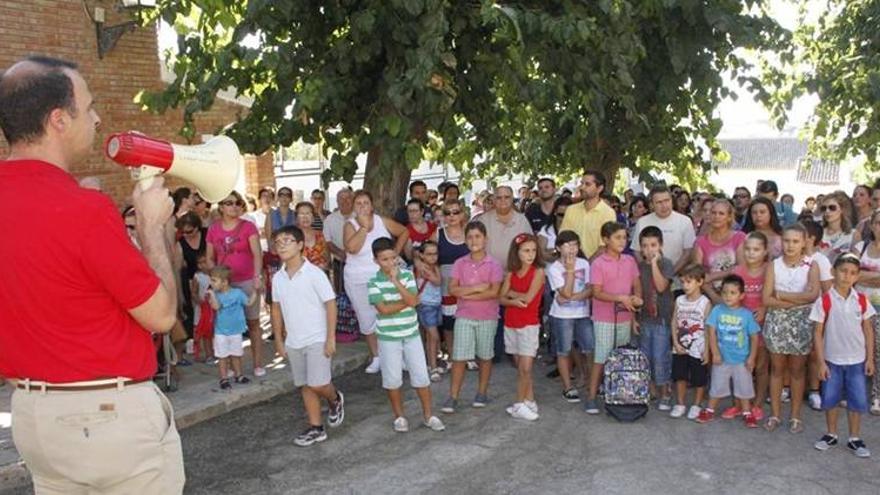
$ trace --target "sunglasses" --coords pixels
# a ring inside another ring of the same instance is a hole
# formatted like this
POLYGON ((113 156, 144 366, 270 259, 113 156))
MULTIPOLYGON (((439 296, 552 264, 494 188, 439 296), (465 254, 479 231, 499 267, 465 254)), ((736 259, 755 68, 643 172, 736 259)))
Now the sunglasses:
POLYGON ((824 212, 828 211, 833 212, 838 210, 839 206, 835 204, 831 204, 829 205, 824 205, 820 206, 820 212, 824 213, 824 212))
POLYGON ((443 214, 446 215, 457 215, 461 213, 461 210, 443 210, 443 214))

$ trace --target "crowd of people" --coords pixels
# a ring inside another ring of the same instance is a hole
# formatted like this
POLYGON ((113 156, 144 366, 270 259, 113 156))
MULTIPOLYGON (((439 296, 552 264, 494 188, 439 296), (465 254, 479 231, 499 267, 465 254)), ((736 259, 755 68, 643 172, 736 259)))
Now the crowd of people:
POLYGON ((468 370, 479 370, 473 407, 487 407, 493 365, 508 355, 519 374, 507 413, 529 422, 540 418, 532 383, 532 368, 540 347, 557 368, 547 376, 560 379, 562 400, 582 405, 587 414, 599 414, 604 361, 615 347, 633 342, 649 357, 656 409, 701 423, 741 417, 745 425, 773 431, 782 424, 783 403, 791 402, 787 428, 792 434, 803 431, 802 406, 828 411, 828 432, 815 446, 823 451, 837 443, 836 407, 843 400, 850 413, 849 448, 859 456, 871 455, 860 436, 859 413, 880 414, 880 380, 866 388, 880 354, 874 317, 880 296, 880 189, 859 185, 850 196, 841 191, 806 199, 800 212, 795 212, 792 195, 781 195, 774 181, 759 181, 753 196, 747 187, 737 187, 732 197, 659 184, 645 194, 612 195, 601 172, 586 172, 576 191, 558 191, 553 178, 541 178, 533 190, 500 186, 465 203, 456 184, 445 183, 435 192, 420 180, 410 183, 408 200, 388 218, 375 212, 369 191, 339 190, 336 210, 324 210, 324 192, 313 190, 310 200, 291 207, 292 190, 263 188, 257 198, 243 198, 234 192, 214 211, 185 187, 174 193, 184 286, 191 286, 181 326, 192 334, 199 306, 217 309, 214 326, 218 334, 235 333, 233 347, 215 337, 213 349, 203 343, 207 358, 220 358, 221 389, 249 381, 238 364, 243 330, 252 340, 253 375, 263 375, 259 321, 261 291, 270 312, 277 355, 290 357, 296 384, 302 387, 310 425, 296 440, 304 446, 327 438, 320 415, 320 397, 329 402, 331 427, 342 423, 344 398, 329 379, 340 296, 350 304, 371 354, 366 373, 380 373, 390 400, 396 432, 409 430, 400 394, 404 369, 422 402, 425 425, 440 432, 445 426, 433 412, 430 384, 449 374, 449 394, 439 408, 448 415, 462 410, 461 390, 468 370), (229 319, 220 313, 233 306, 239 316, 234 331, 219 331, 229 319), (218 297, 224 287, 237 288, 236 297, 218 297), (716 409, 730 396, 734 401, 716 414, 716 409), (316 294, 308 303, 301 294, 316 294), (232 356, 231 369, 222 359, 232 356))

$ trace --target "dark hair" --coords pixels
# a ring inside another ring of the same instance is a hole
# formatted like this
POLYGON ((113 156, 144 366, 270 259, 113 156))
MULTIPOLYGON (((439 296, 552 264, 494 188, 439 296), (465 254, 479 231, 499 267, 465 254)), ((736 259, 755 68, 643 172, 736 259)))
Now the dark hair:
POLYGON ((326 195, 324 191, 320 189, 315 189, 311 191, 311 195, 318 193, 322 196, 321 197, 326 199, 326 195))
POLYGON ((722 279, 721 286, 722 288, 727 285, 736 285, 740 293, 745 293, 745 283, 742 277, 735 274, 731 274, 726 276, 722 279))
POLYGON ((631 217, 633 214, 633 210, 634 206, 638 203, 642 204, 646 211, 650 211, 649 201, 644 195, 640 194, 635 194, 631 199, 629 207, 629 213, 631 217))
POLYGON ((186 187, 179 187, 171 194, 174 206, 173 209, 173 214, 176 214, 179 210, 182 203, 184 199, 189 198, 192 194, 191 188, 186 187))
POLYGON ((417 251, 420 253, 424 254, 425 250, 425 248, 429 246, 433 246, 439 249, 439 247, 438 243, 434 241, 429 239, 424 241, 417 247, 417 251))
POLYGON ((7 141, 11 146, 21 142, 33 142, 45 135, 45 126, 51 112, 57 109, 63 109, 73 116, 77 115, 73 81, 64 70, 77 70, 77 64, 58 59, 42 56, 31 56, 24 60, 40 66, 37 70, 24 70, 17 74, 0 76, 0 126, 7 141))
POLYGON ((621 230, 625 230, 625 226, 617 222, 613 221, 608 221, 601 227, 600 234, 602 238, 609 238, 615 233, 621 230))
POLYGON ((426 188, 427 190, 427 186, 425 182, 421 180, 415 180, 409 184, 408 188, 410 195, 412 195, 413 189, 418 186, 421 186, 426 188))
POLYGON ((279 188, 277 192, 278 195, 281 195, 285 193, 291 197, 292 198, 293 197, 293 193, 292 189, 286 186, 282 186, 284 187, 279 188))
POLYGON ((464 232, 466 236, 471 230, 477 230, 487 237, 487 231, 485 226, 482 222, 476 221, 470 221, 466 224, 464 232))
POLYGON ((186 213, 176 220, 175 225, 176 229, 180 230, 187 226, 192 227, 198 229, 202 229, 202 222, 199 216, 195 212, 191 211, 186 213))
POLYGON ((800 222, 803 226, 807 233, 808 237, 813 237, 817 244, 823 240, 824 234, 824 227, 820 223, 816 222, 811 218, 805 219, 800 222))
POLYGON ((266 192, 270 193, 273 198, 274 198, 275 194, 274 188, 267 186, 262 188, 258 191, 258 198, 260 197, 266 192))
POLYGON ((296 242, 304 242, 305 239, 302 230, 298 226, 292 225, 286 225, 272 232, 271 236, 271 240, 274 241, 279 237, 283 235, 289 235, 293 237, 296 242))
POLYGON ((662 246, 663 242, 663 234, 661 230, 655 226, 651 225, 643 228, 639 235, 639 243, 646 238, 656 238, 662 246))
POLYGON ((532 234, 524 233, 516 236, 512 239, 508 253, 507 266, 509 272, 516 272, 522 268, 522 263, 518 256, 519 248, 522 245, 527 242, 534 242, 536 249, 536 256, 533 265, 538 268, 542 268, 545 266, 543 258, 540 253, 540 245, 536 236, 532 234))
POLYGON ((769 248, 769 241, 767 237, 764 233, 757 231, 753 231, 746 236, 745 242, 751 239, 755 239, 760 241, 764 246, 765 250, 769 248))
POLYGON ((571 230, 563 230, 557 234, 555 245, 557 251, 563 245, 569 242, 573 241, 578 242, 578 251, 577 256, 584 259, 587 259, 580 246, 580 241, 579 237, 577 233, 571 230))
POLYGON ((565 196, 560 196, 555 200, 553 208, 553 213, 561 206, 569 206, 573 203, 571 197, 565 196))
POLYGON ((779 194, 778 186, 775 181, 771 180, 763 180, 757 188, 758 193, 773 194, 779 194))
POLYGON ((693 263, 686 266, 681 270, 680 275, 681 279, 687 278, 692 279, 696 281, 701 281, 705 280, 706 275, 705 268, 699 264, 693 263))
POLYGON ((561 196, 569 195, 567 196, 570 197, 573 193, 570 189, 566 188, 563 188, 561 192, 561 196))
POLYGON ((770 227, 775 233, 781 235, 782 229, 777 214, 775 206, 771 200, 761 196, 759 196, 752 199, 745 214, 745 221, 742 230, 745 233, 749 233, 755 230, 754 223, 752 219, 752 211, 755 206, 759 204, 766 206, 768 208, 770 215, 770 227))
POLYGON ((672 197, 672 193, 670 189, 664 184, 657 184, 652 186, 649 192, 648 196, 648 200, 652 202, 656 194, 667 193, 672 197))
POLYGON ((599 171, 595 170, 586 170, 583 175, 588 175, 593 177, 598 187, 602 187, 604 192, 606 184, 606 179, 603 173, 599 171))
POLYGON ((356 201, 358 197, 364 196, 368 198, 369 199, 371 204, 373 203, 373 198, 372 194, 368 191, 363 189, 358 189, 360 190, 355 191, 353 198, 356 201))
POLYGON ((556 185, 554 179, 553 179, 549 177, 541 177, 536 183, 536 185, 539 185, 543 182, 550 182, 554 187, 555 189, 556 185))
POLYGON ((850 253, 845 253, 838 256, 833 265, 833 269, 837 269, 844 264, 848 263, 854 265, 860 270, 861 268, 860 261, 857 255, 850 253))
POLYGON ((315 208, 313 204, 307 201, 304 201, 297 203, 294 208, 294 212, 298 212, 298 211, 301 207, 304 208, 308 208, 310 209, 312 214, 314 215, 315 213, 315 208))
POLYGON ((406 205, 407 207, 412 204, 414 204, 418 205, 420 210, 424 211, 425 210, 425 206, 424 202, 417 198, 412 198, 407 201, 406 205))
POLYGON ((394 241, 387 237, 381 237, 374 240, 371 246, 372 250, 373 256, 376 257, 381 253, 389 250, 394 251, 395 247, 394 241))

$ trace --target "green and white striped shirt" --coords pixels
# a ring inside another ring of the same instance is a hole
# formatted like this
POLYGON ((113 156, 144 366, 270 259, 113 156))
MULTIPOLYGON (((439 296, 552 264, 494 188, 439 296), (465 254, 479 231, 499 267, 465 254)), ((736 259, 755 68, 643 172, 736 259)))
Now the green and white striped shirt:
MULTIPOLYGON (((377 335, 380 340, 398 340, 419 335, 418 320, 415 308, 408 307, 396 313, 385 315, 377 314, 377 335)), ((380 269, 374 277, 368 281, 368 291, 369 303, 373 305, 381 303, 390 303, 402 301, 402 297, 393 283, 380 269)), ((400 269, 398 279, 404 287, 414 294, 418 293, 416 282, 413 274, 410 270, 400 269)))

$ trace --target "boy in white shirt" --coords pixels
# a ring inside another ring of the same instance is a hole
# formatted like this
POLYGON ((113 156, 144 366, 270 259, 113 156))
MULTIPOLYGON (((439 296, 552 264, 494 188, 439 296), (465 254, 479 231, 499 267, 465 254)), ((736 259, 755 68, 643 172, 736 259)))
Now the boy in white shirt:
POLYGON ((837 404, 845 397, 847 401, 849 432, 848 448, 859 458, 870 458, 870 452, 860 437, 861 415, 868 411, 867 396, 867 377, 874 375, 874 361, 866 358, 873 355, 874 341, 873 329, 870 319, 876 312, 865 296, 854 290, 853 286, 859 277, 860 265, 858 256, 847 252, 836 259, 834 265, 834 286, 814 303, 810 317, 816 323, 814 341, 815 350, 818 360, 818 375, 823 382, 821 402, 826 412, 827 433, 813 446, 823 452, 838 444, 837 424, 838 414, 837 404))
POLYGON ((272 318, 276 352, 283 357, 288 357, 295 386, 300 388, 310 427, 294 440, 295 445, 306 446, 328 439, 321 418, 321 399, 326 400, 329 406, 328 425, 334 427, 341 425, 344 419, 344 398, 342 393, 335 388, 331 380, 331 358, 336 353, 335 338, 337 311, 335 294, 325 273, 303 257, 304 235, 297 226, 286 226, 273 232, 272 241, 276 251, 284 264, 283 269, 274 274, 272 281, 272 318))

